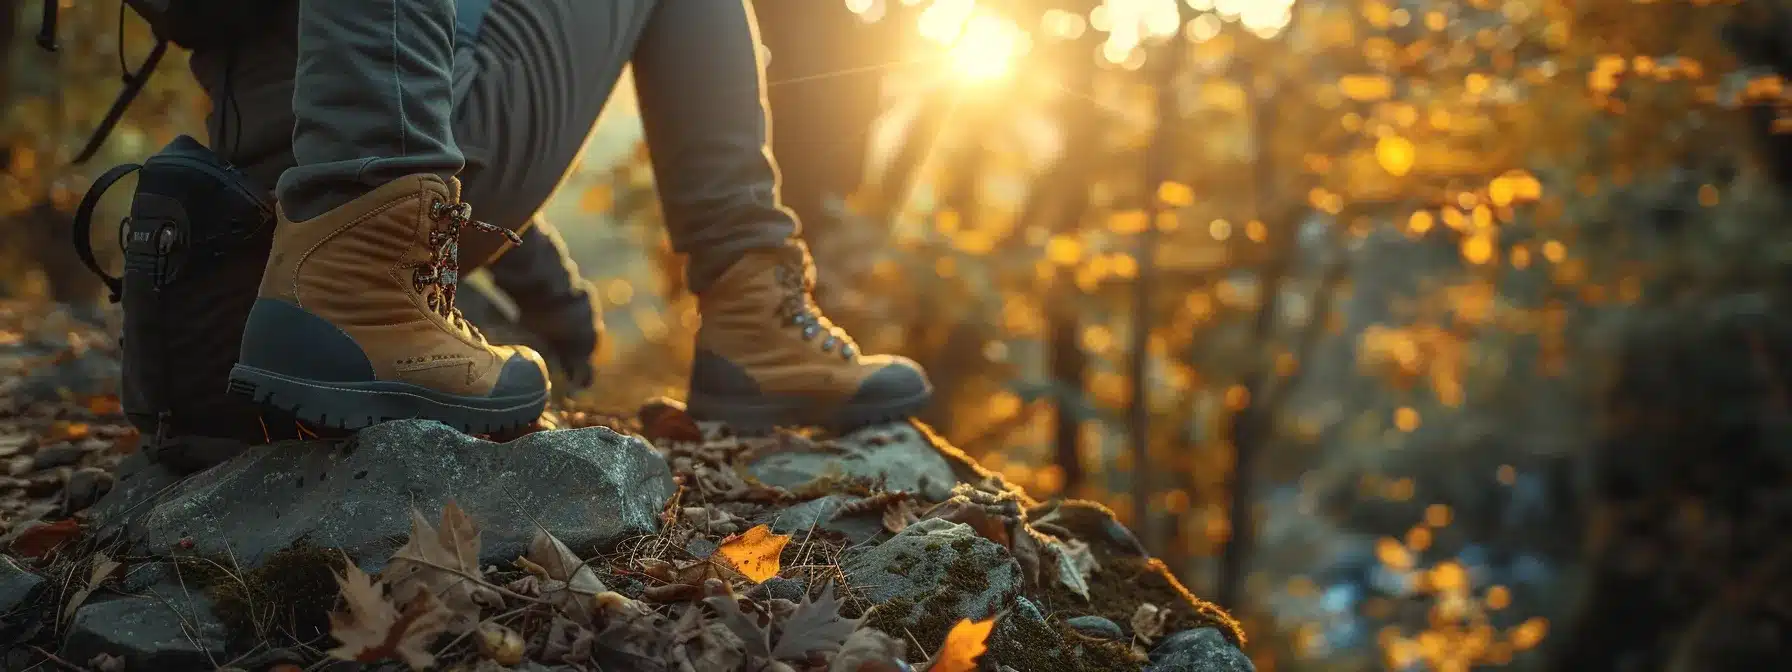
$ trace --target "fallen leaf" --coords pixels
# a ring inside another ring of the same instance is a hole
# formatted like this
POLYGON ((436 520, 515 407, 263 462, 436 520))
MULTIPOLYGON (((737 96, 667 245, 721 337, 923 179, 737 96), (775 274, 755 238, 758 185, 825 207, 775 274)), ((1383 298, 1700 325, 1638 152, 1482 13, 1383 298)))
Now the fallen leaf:
POLYGON ((892 534, 899 533, 918 520, 915 503, 909 499, 900 499, 884 509, 882 515, 883 527, 892 534))
MULTIPOLYGON (((125 672, 126 668, 126 662, 123 658, 102 652, 94 656, 89 662, 89 666, 98 672, 125 672)), ((280 672, 276 670, 273 672, 280 672)))
POLYGON ((103 582, 109 579, 123 565, 102 553, 96 553, 92 558, 90 573, 89 577, 85 585, 71 596, 61 615, 64 623, 68 622, 79 608, 103 582))
POLYGON ((702 442, 704 438, 700 427, 688 413, 682 403, 668 398, 661 397, 650 400, 639 409, 637 416, 642 425, 643 435, 651 441, 680 442, 702 442))
POLYGON ((412 529, 410 539, 394 553, 383 577, 392 588, 393 598, 397 603, 410 604, 417 594, 427 592, 437 597, 454 616, 449 626, 450 632, 461 633, 469 631, 477 624, 481 607, 501 605, 501 597, 494 588, 482 582, 482 569, 478 562, 480 547, 479 532, 474 522, 451 500, 442 509, 440 530, 431 526, 419 511, 412 509, 412 529))
POLYGON ((10 554, 23 558, 38 559, 48 555, 67 542, 78 536, 82 530, 78 522, 70 518, 47 523, 36 521, 23 524, 9 535, 10 540, 6 547, 10 554))
POLYGON ((1135 639, 1149 642, 1161 635, 1168 616, 1168 612, 1151 603, 1141 603, 1135 611, 1130 621, 1135 639))
POLYGON ((350 562, 343 573, 335 576, 348 612, 330 613, 331 636, 341 644, 327 654, 341 660, 356 662, 374 662, 396 658, 418 671, 434 664, 434 656, 425 648, 444 632, 453 614, 429 591, 420 592, 400 610, 381 593, 380 585, 350 562))
POLYGON ((1084 577, 1085 581, 1101 568, 1088 543, 1078 539, 1071 539, 1061 542, 1060 551, 1067 555, 1071 563, 1080 575, 1084 577))
MULTIPOLYGON (((768 642, 769 634, 764 626, 760 625, 755 617, 740 609, 738 599, 732 594, 707 596, 702 601, 711 607, 719 616, 720 624, 730 631, 744 643, 747 653, 762 658, 772 658, 772 651, 768 642)), ((703 632, 699 629, 689 631, 690 636, 699 636, 703 632)))
POLYGON ((524 651, 524 642, 520 634, 509 628, 496 623, 483 623, 477 627, 479 650, 491 660, 505 666, 514 666, 521 662, 524 651))
POLYGON ((588 624, 594 621, 596 614, 595 596, 608 590, 590 566, 584 562, 563 543, 543 529, 532 539, 527 556, 521 560, 532 563, 550 579, 561 582, 563 588, 553 593, 544 592, 548 599, 576 620, 588 624))
POLYGON ((717 550, 715 556, 726 561, 732 567, 754 583, 759 583, 777 575, 780 570, 780 557, 791 536, 772 533, 768 526, 761 524, 744 533, 726 538, 717 550))
POLYGON ((929 509, 923 518, 939 518, 949 521, 968 525, 980 535, 1005 547, 1012 547, 1008 531, 1008 521, 981 504, 975 502, 963 495, 958 495, 929 509))
POLYGON ((904 672, 910 668, 904 663, 898 663, 906 658, 906 643, 874 628, 861 628, 851 633, 829 666, 828 672, 904 672))
POLYGON ((930 660, 924 672, 972 672, 977 669, 978 660, 987 648, 987 640, 995 624, 995 618, 974 622, 963 618, 955 624, 948 633, 941 647, 930 660))
MULTIPOLYGON (((1089 587, 1087 582, 1088 576, 1078 564, 1078 560, 1074 558, 1063 542, 1052 542, 1045 547, 1053 560, 1052 567, 1056 580, 1074 594, 1086 601, 1090 600, 1089 587)), ((1082 552, 1089 553, 1085 544, 1082 552)))
POLYGON ((812 651, 837 652, 853 632, 858 629, 862 619, 846 619, 839 613, 843 603, 836 598, 832 581, 825 585, 819 598, 811 601, 806 594, 804 600, 783 624, 783 632, 769 657, 786 660, 803 660, 812 651))
POLYGON ((556 616, 550 625, 548 634, 541 655, 544 662, 580 663, 590 659, 595 639, 594 634, 588 629, 566 618, 556 616))

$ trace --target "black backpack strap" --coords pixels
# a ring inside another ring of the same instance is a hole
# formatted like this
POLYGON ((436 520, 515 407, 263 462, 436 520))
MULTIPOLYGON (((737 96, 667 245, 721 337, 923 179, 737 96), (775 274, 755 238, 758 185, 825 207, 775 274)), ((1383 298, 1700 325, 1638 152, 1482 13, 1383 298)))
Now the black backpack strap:
POLYGON ((124 76, 124 86, 110 108, 81 151, 72 159, 72 163, 78 165, 84 163, 95 155, 116 126, 121 120, 130 105, 142 91, 159 63, 165 55, 169 46, 169 40, 159 37, 155 46, 137 71, 124 76))
POLYGON ((92 217, 99 201, 112 185, 124 177, 140 169, 141 164, 123 164, 112 168, 99 176, 84 196, 76 211, 72 229, 72 240, 76 253, 83 264, 104 282, 110 291, 109 301, 117 304, 122 298, 123 284, 121 279, 110 275, 102 268, 94 254, 91 244, 92 217))

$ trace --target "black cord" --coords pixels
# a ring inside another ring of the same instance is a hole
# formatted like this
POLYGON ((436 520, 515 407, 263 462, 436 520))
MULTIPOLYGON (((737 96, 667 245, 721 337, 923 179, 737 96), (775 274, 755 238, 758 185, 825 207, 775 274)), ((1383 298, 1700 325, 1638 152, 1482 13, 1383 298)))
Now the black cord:
MULTIPOLYGON (((121 77, 128 81, 131 76, 125 57, 126 42, 125 37, 125 30, 126 14, 128 7, 125 0, 120 0, 117 30, 117 44, 116 48, 118 63, 120 67, 121 77)), ((55 2, 58 0, 43 0, 47 2, 55 2)))

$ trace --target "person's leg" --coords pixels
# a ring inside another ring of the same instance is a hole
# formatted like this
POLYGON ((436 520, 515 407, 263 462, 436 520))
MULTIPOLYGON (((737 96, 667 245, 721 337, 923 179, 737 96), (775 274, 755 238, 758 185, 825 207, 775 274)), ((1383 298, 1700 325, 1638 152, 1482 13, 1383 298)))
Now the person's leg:
POLYGON ((352 429, 388 419, 414 417, 433 419, 473 432, 501 431, 534 421, 545 407, 549 384, 540 357, 527 349, 489 345, 454 309, 461 229, 498 229, 472 220, 454 176, 464 164, 451 130, 455 11, 453 0, 303 0, 299 6, 293 104, 293 167, 281 174, 276 187, 280 215, 268 267, 244 333, 240 362, 232 372, 232 390, 319 424, 352 429))
MULTIPOLYGON (((588 386, 592 377, 592 359, 602 334, 594 296, 559 239, 537 213, 574 162, 616 84, 654 0, 595 3, 576 0, 494 0, 481 16, 467 16, 469 4, 461 3, 454 80, 453 133, 468 162, 460 177, 466 201, 478 204, 478 218, 520 233, 525 243, 507 252, 497 236, 464 236, 459 257, 463 272, 489 266, 495 284, 517 304, 521 321, 555 357, 573 388, 588 386)), ((267 186, 295 164, 291 149, 293 74, 297 47, 296 3, 271 9, 275 21, 268 35, 234 49, 196 52, 191 59, 193 74, 214 102, 208 125, 213 149, 267 186)))
POLYGON ((850 338, 821 315, 810 295, 814 275, 794 216, 777 201, 777 172, 767 145, 770 133, 756 25, 745 0, 660 0, 634 54, 635 78, 660 198, 675 249, 690 256, 689 283, 698 296, 701 317, 691 381, 690 412, 702 419, 724 420, 739 426, 818 424, 844 428, 910 415, 928 402, 932 389, 920 367, 903 358, 861 355, 850 338))

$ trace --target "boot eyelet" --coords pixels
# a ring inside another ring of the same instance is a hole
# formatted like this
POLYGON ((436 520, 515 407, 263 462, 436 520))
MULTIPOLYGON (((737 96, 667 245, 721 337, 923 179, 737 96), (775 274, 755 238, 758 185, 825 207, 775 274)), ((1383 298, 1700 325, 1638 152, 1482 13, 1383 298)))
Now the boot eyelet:
POLYGON ((819 332, 819 328, 815 325, 812 324, 804 326, 802 330, 802 335, 805 340, 812 340, 819 332))

